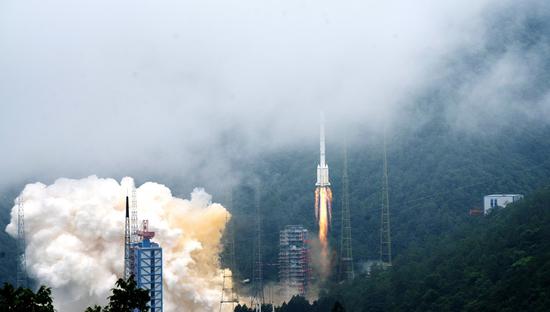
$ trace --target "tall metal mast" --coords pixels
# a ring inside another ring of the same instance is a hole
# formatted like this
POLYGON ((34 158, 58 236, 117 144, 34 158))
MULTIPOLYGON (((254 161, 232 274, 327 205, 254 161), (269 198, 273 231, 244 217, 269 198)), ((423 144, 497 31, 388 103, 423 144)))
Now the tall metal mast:
POLYGON ((383 145, 383 170, 382 193, 381 221, 380 234, 380 260, 383 266, 388 267, 392 265, 391 235, 390 224, 389 201, 388 178, 387 150, 386 135, 386 131, 384 128, 383 145))
POLYGON ((265 302, 263 287, 262 257, 261 248, 261 217, 260 212, 261 208, 260 201, 261 203, 260 190, 260 183, 258 182, 256 189, 255 195, 256 211, 256 240, 253 267, 253 275, 254 291, 251 306, 256 308, 256 312, 257 311, 261 312, 261 307, 265 302))
POLYGON ((139 241, 138 228, 137 204, 137 193, 135 185, 134 185, 132 189, 132 195, 131 216, 131 243, 135 243, 139 241))
POLYGON ((18 215, 17 238, 17 251, 18 259, 16 277, 16 286, 21 287, 28 288, 28 281, 26 269, 26 254, 25 250, 26 246, 25 230, 24 219, 24 206, 21 197, 18 197, 16 200, 18 215))
POLYGON ((342 182, 342 205, 341 228, 341 234, 339 268, 339 281, 348 281, 354 279, 354 268, 352 250, 351 223, 349 196, 348 158, 347 151, 347 142, 344 143, 344 156, 342 182))
POLYGON ((129 266, 127 270, 129 271, 128 277, 132 275, 132 274, 136 274, 136 267, 135 248, 134 243, 139 243, 140 239, 138 227, 137 204, 137 193, 135 185, 133 185, 132 188, 131 218, 130 221, 130 238, 129 243, 127 247, 128 253, 128 264, 129 266))
MULTIPOLYGON (((236 305, 239 301, 238 296, 235 290, 234 275, 233 275, 236 270, 235 252, 234 231, 233 224, 235 223, 229 224, 228 221, 229 212, 226 216, 226 232, 225 249, 227 250, 230 267, 230 272, 223 268, 223 272, 222 291, 220 303, 220 312, 222 311, 224 305, 231 307, 231 311, 234 310, 236 305)), ((233 205, 233 201, 232 190, 230 190, 228 194, 228 198, 227 209, 231 211, 233 205)))
POLYGON ((130 251, 131 236, 130 229, 129 203, 129 198, 130 197, 126 196, 125 219, 125 233, 124 242, 125 246, 124 257, 124 279, 128 279, 131 276, 132 272, 131 260, 130 251))

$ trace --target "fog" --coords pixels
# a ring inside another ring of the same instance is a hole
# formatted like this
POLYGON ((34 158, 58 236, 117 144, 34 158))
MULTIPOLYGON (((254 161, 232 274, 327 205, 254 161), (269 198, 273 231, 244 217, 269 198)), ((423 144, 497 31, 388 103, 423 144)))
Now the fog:
POLYGON ((529 20, 548 20, 550 9, 546 1, 405 1, 307 1, 299 0, 261 1, 166 1, 86 1, 56 0, 50 1, 0 0, 0 144, 2 152, 0 185, 23 179, 142 173, 208 181, 213 179, 231 182, 239 177, 232 170, 232 163, 259 154, 317 141, 318 111, 326 111, 329 132, 338 133, 346 128, 380 129, 385 120, 390 125, 414 122, 401 116, 423 93, 435 90, 448 94, 452 101, 447 118, 458 129, 478 131, 488 113, 498 125, 520 114, 544 121, 550 119, 549 70, 547 56, 549 52, 548 24, 538 24, 540 34, 526 46, 512 37, 530 26, 529 20), (476 59, 474 66, 466 60, 476 59))

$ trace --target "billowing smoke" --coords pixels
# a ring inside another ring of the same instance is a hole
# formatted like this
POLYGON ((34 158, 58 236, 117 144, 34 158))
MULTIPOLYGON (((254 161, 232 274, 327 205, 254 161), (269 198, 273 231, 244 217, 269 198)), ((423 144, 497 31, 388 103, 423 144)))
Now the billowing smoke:
MULTIPOLYGON (((134 181, 130 178, 124 178, 120 184, 113 179, 103 179, 93 176, 78 180, 61 178, 51 185, 39 183, 28 184, 19 196, 24 203, 25 217, 27 269, 30 276, 52 288, 56 307, 60 311, 82 311, 88 306, 94 304, 104 304, 116 279, 123 274, 124 196, 130 192, 134 181)), ((202 189, 194 189, 190 200, 173 197, 169 188, 160 184, 148 182, 137 188, 138 219, 149 219, 150 228, 157 233, 153 240, 162 245, 164 260, 164 311, 212 311, 218 307, 221 287, 221 279, 219 259, 220 241, 226 222, 227 212, 223 206, 211 202, 211 196, 202 189)), ((14 237, 17 231, 17 206, 11 211, 11 222, 5 230, 14 237)))

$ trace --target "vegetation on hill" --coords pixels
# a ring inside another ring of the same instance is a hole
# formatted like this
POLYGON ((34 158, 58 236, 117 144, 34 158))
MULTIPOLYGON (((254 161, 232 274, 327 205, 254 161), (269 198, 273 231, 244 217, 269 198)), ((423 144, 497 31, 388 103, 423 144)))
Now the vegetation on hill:
POLYGON ((422 244, 415 244, 406 249, 389 270, 374 270, 370 276, 363 274, 350 283, 335 286, 323 299, 340 300, 348 311, 546 311, 550 305, 550 240, 550 186, 542 190, 520 202, 494 212, 485 217, 472 217, 451 234, 438 237, 433 237, 422 244))
MULTIPOLYGON (((471 136, 441 127, 436 120, 414 130, 403 128, 392 133, 389 145, 390 208, 394 254, 397 261, 404 249, 422 244, 433 235, 437 237, 453 231, 469 221, 468 211, 472 208, 481 208, 483 195, 495 193, 514 193, 529 194, 534 190, 547 184, 550 173, 550 142, 545 138, 550 137, 550 127, 543 126, 527 129, 511 126, 504 129, 496 136, 471 136)), ((265 242, 262 247, 265 277, 271 280, 277 280, 278 235, 281 229, 290 224, 301 224, 308 228, 313 239, 316 235, 313 195, 317 157, 316 144, 299 150, 272 155, 249 167, 261 182, 262 237, 265 242)), ((362 144, 359 139, 349 149, 351 220, 352 224, 353 252, 357 270, 360 271, 366 261, 378 259, 381 197, 382 164, 381 141, 379 137, 368 136, 362 144)), ((253 185, 242 185, 234 190, 232 213, 235 231, 238 274, 243 278, 251 278, 255 214, 253 185)), ((342 155, 340 146, 331 143, 328 154, 334 198, 331 248, 336 251, 340 238, 340 227, 341 173, 342 155)))
POLYGON ((52 303, 51 292, 50 288, 42 286, 35 292, 28 288, 19 287, 15 289, 11 284, 5 283, 1 289, 0 287, 0 311, 11 312, 53 312, 55 311, 52 303))
POLYGON ((111 289, 112 293, 108 298, 110 302, 104 307, 95 304, 93 307, 88 307, 84 312, 130 312, 135 311, 148 312, 150 308, 148 305, 150 298, 149 290, 140 288, 138 288, 133 276, 125 280, 121 278, 115 283, 115 287, 111 289))
MULTIPOLYGON (((35 292, 28 288, 21 287, 15 288, 10 283, 5 283, 0 290, 0 311, 5 312, 55 312, 51 290, 48 286, 42 286, 35 292)), ((112 288, 112 295, 108 297, 109 303, 104 307, 97 305, 87 308, 84 312, 131 312, 136 310, 144 312, 149 311, 148 303, 150 299, 148 290, 138 288, 136 283, 132 277, 126 280, 122 279, 117 280, 114 288, 112 288)))

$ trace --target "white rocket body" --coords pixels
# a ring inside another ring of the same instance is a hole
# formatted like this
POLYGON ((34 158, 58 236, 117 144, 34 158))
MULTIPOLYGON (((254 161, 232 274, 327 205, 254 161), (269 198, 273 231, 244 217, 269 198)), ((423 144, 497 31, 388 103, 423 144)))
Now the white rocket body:
POLYGON ((329 169, 326 163, 325 158, 325 137, 324 120, 324 116, 325 115, 321 114, 320 133, 320 162, 317 167, 317 180, 316 185, 317 187, 330 186, 329 177, 329 169))

